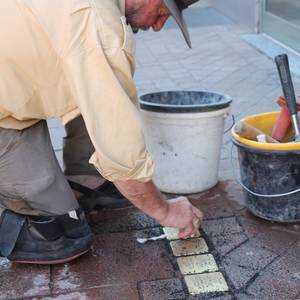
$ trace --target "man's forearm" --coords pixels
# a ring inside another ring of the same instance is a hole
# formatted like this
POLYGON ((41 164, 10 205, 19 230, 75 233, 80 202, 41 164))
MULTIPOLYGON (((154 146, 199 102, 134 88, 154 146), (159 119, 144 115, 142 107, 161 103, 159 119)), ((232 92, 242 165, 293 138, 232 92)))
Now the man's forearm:
POLYGON ((168 213, 168 205, 166 201, 163 196, 155 186, 152 181, 145 183, 137 181, 132 180, 130 181, 118 181, 114 182, 114 183, 121 193, 137 207, 145 213, 156 219, 160 221, 164 219, 168 213))

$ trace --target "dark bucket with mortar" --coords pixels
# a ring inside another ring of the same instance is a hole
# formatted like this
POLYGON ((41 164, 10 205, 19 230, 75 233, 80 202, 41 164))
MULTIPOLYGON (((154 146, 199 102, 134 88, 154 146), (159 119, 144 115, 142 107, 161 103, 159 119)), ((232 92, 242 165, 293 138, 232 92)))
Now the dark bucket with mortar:
MULTIPOLYGON (((237 148, 241 179, 240 183, 244 189, 245 201, 247 207, 253 214, 264 219, 279 222, 291 223, 300 221, 300 143, 292 143, 266 144, 244 139, 238 136, 235 132, 235 127, 232 129, 233 143, 237 148)), ((248 117, 244 119, 245 122, 257 128, 270 135, 279 113, 274 112, 270 113, 266 113, 248 117)))

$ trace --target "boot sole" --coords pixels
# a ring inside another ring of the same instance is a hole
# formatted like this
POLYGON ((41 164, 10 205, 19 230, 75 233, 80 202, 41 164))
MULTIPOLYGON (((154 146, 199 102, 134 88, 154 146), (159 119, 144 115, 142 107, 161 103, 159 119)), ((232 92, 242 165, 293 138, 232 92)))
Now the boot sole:
POLYGON ((27 264, 34 264, 47 265, 60 264, 69 262, 75 259, 88 252, 91 249, 88 249, 70 257, 65 258, 61 259, 53 260, 40 261, 20 260, 15 260, 11 261, 12 263, 27 264))

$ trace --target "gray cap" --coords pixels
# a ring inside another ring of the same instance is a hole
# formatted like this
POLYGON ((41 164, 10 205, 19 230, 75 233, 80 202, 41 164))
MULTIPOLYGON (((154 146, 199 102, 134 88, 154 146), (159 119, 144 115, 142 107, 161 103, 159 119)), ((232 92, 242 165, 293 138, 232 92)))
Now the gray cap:
POLYGON ((186 42, 191 49, 191 42, 187 26, 185 21, 183 17, 182 11, 187 8, 194 3, 200 1, 198 0, 163 0, 166 6, 167 6, 176 22, 180 28, 182 32, 186 42))

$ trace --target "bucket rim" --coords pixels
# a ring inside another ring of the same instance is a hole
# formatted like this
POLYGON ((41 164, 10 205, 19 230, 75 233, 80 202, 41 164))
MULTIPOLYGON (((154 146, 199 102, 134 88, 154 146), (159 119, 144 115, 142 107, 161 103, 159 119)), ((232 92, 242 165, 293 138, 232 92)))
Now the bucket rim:
MULTIPOLYGON (((283 149, 269 149, 257 148, 252 146, 246 145, 236 140, 233 136, 232 139, 232 143, 238 148, 240 148, 248 150, 255 153, 268 155, 269 154, 273 154, 284 155, 291 154, 291 152, 295 154, 300 154, 300 148, 298 149, 289 149, 291 150, 283 149)), ((289 144, 291 143, 286 143, 289 144)))
MULTIPOLYGON (((285 151, 289 152, 294 151, 300 151, 300 142, 296 142, 274 143, 263 143, 256 141, 246 139, 238 135, 235 131, 235 125, 234 125, 231 130, 231 135, 233 139, 234 139, 241 144, 249 146, 252 149, 259 149, 269 151, 277 151, 281 152, 285 151)), ((248 116, 245 117, 240 120, 243 121, 247 122, 248 119, 268 117, 278 117, 280 112, 278 111, 274 111, 270 112, 265 112, 248 116)))
POLYGON ((147 111, 159 112, 172 113, 185 113, 206 112, 213 111, 229 107, 233 100, 231 96, 219 92, 203 90, 166 90, 164 91, 155 92, 151 93, 147 93, 139 96, 140 108, 147 111), (154 103, 147 101, 143 100, 143 98, 149 95, 157 95, 167 93, 185 93, 183 92, 196 93, 206 93, 215 95, 223 97, 224 100, 222 102, 209 104, 197 104, 181 105, 154 103))

